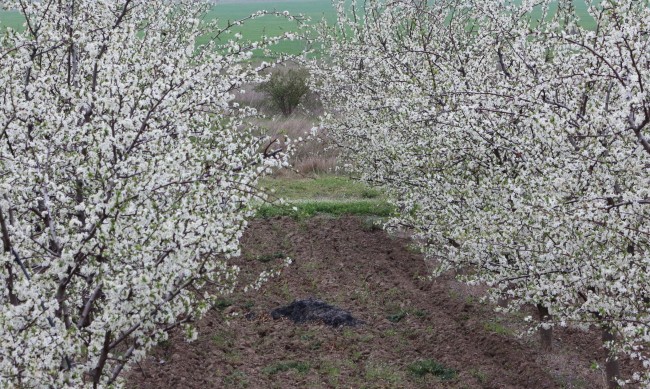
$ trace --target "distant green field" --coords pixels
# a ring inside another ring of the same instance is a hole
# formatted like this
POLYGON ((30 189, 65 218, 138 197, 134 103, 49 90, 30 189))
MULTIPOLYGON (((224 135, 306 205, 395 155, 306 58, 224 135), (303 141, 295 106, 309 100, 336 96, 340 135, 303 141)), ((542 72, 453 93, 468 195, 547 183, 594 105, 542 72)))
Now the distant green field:
MULTIPOLYGON (((332 21, 336 16, 330 0, 270 1, 231 0, 223 3, 217 3, 212 10, 206 16, 206 20, 218 19, 220 24, 224 26, 230 21, 242 19, 260 10, 275 11, 281 12, 286 11, 293 15, 301 14, 312 19, 312 22, 318 22, 324 18, 332 21)), ((225 40, 232 39, 232 34, 239 32, 246 40, 257 41, 263 36, 276 36, 288 31, 293 31, 297 30, 295 21, 290 21, 283 17, 268 15, 249 21, 233 29, 233 33, 220 38, 225 40)), ((19 13, 0 10, 0 30, 9 27, 22 31, 23 18, 19 13)), ((304 42, 296 41, 287 41, 274 46, 273 49, 279 52, 294 54, 300 53, 304 46, 304 42)), ((210 37, 205 37, 196 42, 200 44, 207 42, 210 37)))
MULTIPOLYGON (((317 22, 325 18, 330 21, 335 18, 335 13, 330 0, 305 0, 301 1, 237 2, 218 4, 213 9, 205 18, 210 19, 219 19, 224 25, 230 20, 237 20, 245 17, 261 9, 280 12, 287 11, 293 15, 302 14, 307 17, 311 18, 312 22, 317 22)), ((283 17, 267 15, 266 16, 247 22, 243 25, 234 29, 233 33, 239 32, 247 40, 258 40, 263 36, 276 36, 288 31, 296 31, 296 21, 289 21, 283 17)), ((304 46, 304 42, 292 41, 277 44, 274 49, 280 52, 296 54, 300 52, 304 46)))
MULTIPOLYGON (((312 22, 318 22, 324 18, 330 21, 335 20, 335 13, 330 0, 295 0, 273 1, 245 0, 227 0, 221 3, 217 3, 212 10, 206 16, 207 20, 219 19, 221 25, 226 25, 227 21, 239 20, 259 10, 264 9, 270 11, 288 11, 292 14, 302 14, 312 19, 312 22)), ((257 41, 263 36, 276 36, 288 31, 296 31, 296 21, 289 21, 285 18, 268 15, 248 22, 233 29, 233 34, 239 31, 246 40, 257 41)), ((0 10, 0 30, 9 27, 21 30, 23 19, 19 13, 0 10)), ((273 49, 279 52, 298 54, 304 46, 304 42, 294 41, 287 41, 274 46, 273 49)), ((584 0, 574 0, 578 13, 581 17, 585 27, 594 28, 594 20, 587 14, 584 0)), ((221 36, 221 39, 227 40, 232 38, 232 34, 221 36)), ((198 44, 205 43, 210 37, 205 37, 199 40, 198 44)), ((255 58, 261 58, 261 54, 257 53, 255 58)))
POLYGON ((7 26, 13 29, 22 30, 22 25, 24 20, 22 15, 17 12, 11 12, 0 9, 0 29, 4 30, 7 26))

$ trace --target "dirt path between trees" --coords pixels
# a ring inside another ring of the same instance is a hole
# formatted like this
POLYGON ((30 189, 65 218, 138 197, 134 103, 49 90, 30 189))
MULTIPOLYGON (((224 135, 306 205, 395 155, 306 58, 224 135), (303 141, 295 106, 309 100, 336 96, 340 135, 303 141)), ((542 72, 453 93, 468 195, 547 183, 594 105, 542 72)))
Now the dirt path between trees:
POLYGON ((555 331, 556 350, 549 354, 538 350, 536 336, 519 336, 525 312, 518 316, 501 316, 478 300, 477 293, 449 277, 427 280, 426 263, 406 238, 391 237, 364 219, 318 217, 299 221, 288 218, 256 220, 243 238, 244 254, 240 260, 242 269, 252 275, 290 255, 294 262, 283 274, 264 285, 260 291, 246 294, 239 292, 227 297, 198 324, 200 334, 197 341, 187 344, 178 333, 162 344, 128 374, 127 388, 501 388, 603 388, 602 371, 593 363, 603 361, 596 333, 574 330, 555 331), (365 323, 355 327, 332 328, 316 323, 297 325, 288 320, 272 320, 268 312, 295 300, 314 297, 344 309, 365 323))

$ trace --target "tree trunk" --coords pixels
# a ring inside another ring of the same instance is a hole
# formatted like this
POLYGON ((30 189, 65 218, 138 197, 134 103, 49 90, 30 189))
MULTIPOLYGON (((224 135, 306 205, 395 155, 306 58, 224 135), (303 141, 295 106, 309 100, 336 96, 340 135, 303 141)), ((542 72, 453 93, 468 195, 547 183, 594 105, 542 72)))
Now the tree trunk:
POLYGON ((553 331, 552 327, 545 328, 544 323, 548 323, 551 318, 547 307, 541 304, 537 304, 538 313, 540 322, 542 324, 539 328, 540 339, 541 345, 542 350, 547 351, 552 351, 552 339, 553 331))
MULTIPOLYGON (((607 354, 607 359, 605 365, 605 369, 607 381, 607 385, 608 389, 616 389, 621 387, 617 384, 617 379, 620 378, 620 365, 618 357, 606 346, 605 347, 607 354)), ((604 344, 611 341, 615 340, 615 336, 610 327, 604 326, 602 330, 602 340, 604 344)))

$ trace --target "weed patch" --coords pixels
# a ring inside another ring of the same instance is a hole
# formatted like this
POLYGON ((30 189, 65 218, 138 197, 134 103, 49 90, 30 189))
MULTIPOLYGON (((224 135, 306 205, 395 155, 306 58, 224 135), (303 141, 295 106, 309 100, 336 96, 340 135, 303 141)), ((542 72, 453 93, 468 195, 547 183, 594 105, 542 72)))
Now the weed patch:
POLYGON ((495 321, 489 321, 484 323, 484 329, 487 331, 501 335, 509 336, 512 335, 512 330, 511 330, 504 326, 500 323, 495 321))
POLYGON ((214 308, 219 310, 223 310, 229 307, 233 304, 231 301, 224 299, 220 299, 216 301, 214 305, 214 308))
POLYGON ((373 381, 382 381, 391 384, 393 388, 395 384, 396 385, 400 382, 402 382, 402 378, 397 370, 392 366, 385 364, 371 364, 366 367, 366 380, 373 381))
POLYGON ((484 384, 487 382, 487 377, 486 373, 485 373, 479 369, 474 368, 469 371, 470 375, 475 378, 476 378, 479 383, 484 384))
POLYGON ((280 252, 276 252, 271 254, 266 254, 260 255, 255 258, 258 261, 263 263, 267 263, 277 259, 283 259, 287 257, 286 253, 280 252))
POLYGON ((293 369, 299 373, 303 374, 307 373, 310 369, 310 365, 308 363, 299 361, 287 361, 273 364, 263 369, 263 372, 269 375, 273 375, 282 372, 288 371, 293 369))
POLYGON ((399 322, 407 316, 407 313, 403 311, 401 311, 394 314, 392 314, 388 316, 387 317, 388 320, 394 323, 398 323, 399 322))
POLYGON ((228 375, 224 377, 224 382, 228 387, 245 388, 249 387, 248 377, 247 377, 245 372, 239 370, 235 370, 235 371, 228 375))
POLYGON ((417 309, 416 308, 413 312, 414 315, 419 318, 425 318, 427 316, 427 312, 423 310, 417 309))
POLYGON ((219 333, 212 335, 211 339, 215 346, 225 352, 229 351, 235 343, 236 338, 231 333, 227 333, 219 333))
POLYGON ((417 361, 409 365, 408 369, 410 373, 420 378, 430 374, 437 377, 442 380, 452 380, 457 376, 457 372, 455 370, 448 368, 441 364, 431 359, 417 361))
POLYGON ((383 229, 383 225, 382 220, 381 218, 370 216, 372 217, 367 217, 363 219, 361 228, 365 231, 371 232, 376 231, 382 231, 383 229))

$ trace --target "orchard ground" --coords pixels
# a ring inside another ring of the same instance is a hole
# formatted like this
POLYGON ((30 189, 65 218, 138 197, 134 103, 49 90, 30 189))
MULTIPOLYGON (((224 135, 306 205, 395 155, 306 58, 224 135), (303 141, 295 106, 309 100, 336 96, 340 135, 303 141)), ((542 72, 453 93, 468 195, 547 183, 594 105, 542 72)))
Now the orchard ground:
POLYGON ((295 261, 281 275, 265 284, 257 293, 238 292, 226 297, 198 323, 199 339, 187 344, 180 332, 162 343, 127 375, 127 388, 490 388, 603 388, 604 378, 598 364, 604 357, 597 333, 564 328, 555 332, 555 350, 550 353, 540 352, 536 335, 519 336, 524 330, 523 317, 534 312, 523 312, 517 316, 505 316, 494 313, 493 307, 480 302, 481 290, 469 288, 455 280, 452 274, 433 280, 427 280, 427 263, 408 238, 389 235, 376 225, 377 216, 335 216, 323 214, 315 217, 276 217, 255 219, 243 239, 243 255, 238 261, 249 280, 263 269, 289 256, 295 261), (355 327, 332 328, 316 323, 298 325, 286 319, 272 320, 269 312, 293 300, 316 297, 349 311, 365 323, 355 327))
POLYGON ((387 234, 379 225, 392 211, 381 192, 333 174, 276 176, 261 183, 287 201, 286 205, 267 205, 262 208, 243 238, 243 254, 237 261, 243 272, 240 290, 226 297, 198 323, 199 339, 188 344, 180 331, 161 344, 127 375, 127 388, 483 388, 605 388, 604 375, 600 365, 605 357, 597 332, 561 328, 554 333, 555 351, 548 353, 540 350, 537 335, 526 334, 524 316, 534 315, 534 309, 508 316, 495 313, 494 307, 480 301, 482 288, 470 288, 456 280, 453 274, 429 280, 429 264, 408 236, 387 234), (297 324, 285 319, 273 320, 269 312, 292 301, 311 297, 318 298, 348 311, 365 324, 354 327, 330 328, 319 323, 297 324), (263 270, 278 265, 288 256, 294 263, 256 292, 244 293, 242 288, 263 270))

